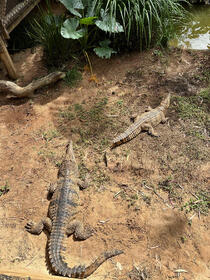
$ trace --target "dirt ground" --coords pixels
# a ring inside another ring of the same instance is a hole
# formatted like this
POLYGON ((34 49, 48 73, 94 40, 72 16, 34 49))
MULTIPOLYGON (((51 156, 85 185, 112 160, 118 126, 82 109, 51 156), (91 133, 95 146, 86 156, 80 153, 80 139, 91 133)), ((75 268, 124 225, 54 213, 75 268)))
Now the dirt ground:
MULTIPOLYGON (((63 81, 37 91, 33 98, 20 100, 8 99, 1 92, 0 107, 0 190, 9 190, 4 194, 0 192, 0 274, 4 271, 34 275, 48 276, 50 267, 47 261, 47 235, 43 233, 37 237, 25 231, 24 227, 29 220, 38 221, 47 214, 48 207, 47 192, 50 183, 56 181, 57 171, 63 156, 67 140, 72 138, 81 178, 89 181, 89 187, 81 192, 81 210, 79 214, 83 222, 94 229, 94 236, 85 241, 77 242, 70 237, 67 242, 66 259, 70 265, 91 263, 103 250, 116 248, 125 250, 123 254, 105 262, 89 279, 152 280, 178 279, 183 280, 210 280, 210 235, 208 209, 209 205, 208 196, 210 181, 209 146, 208 123, 205 117, 209 118, 209 96, 206 100, 200 93, 209 86, 210 57, 208 52, 173 49, 167 51, 153 50, 116 56, 110 60, 91 59, 98 82, 89 82, 89 72, 82 70, 82 80, 74 87, 70 87, 63 81), (167 112, 168 122, 155 127, 160 136, 156 139, 143 132, 131 141, 112 150, 108 149, 114 137, 125 130, 131 123, 131 116, 136 113, 141 115, 148 105, 155 107, 169 91, 172 95, 171 105, 167 112), (196 107, 187 107, 187 100, 195 100, 196 107), (107 151, 108 167, 104 161, 104 151, 107 151)), ((18 82, 21 86, 29 82, 48 73, 43 61, 41 48, 37 48, 35 52, 30 50, 18 53, 13 56, 20 78, 18 82)), ((7 79, 2 65, 0 63, 0 79, 7 79)))

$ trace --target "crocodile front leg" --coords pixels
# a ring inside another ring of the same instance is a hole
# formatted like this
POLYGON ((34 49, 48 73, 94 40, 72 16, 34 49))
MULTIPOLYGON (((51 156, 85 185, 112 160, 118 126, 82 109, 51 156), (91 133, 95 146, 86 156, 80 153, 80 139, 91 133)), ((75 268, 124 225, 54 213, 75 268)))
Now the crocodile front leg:
POLYGON ((83 181, 79 179, 77 179, 77 185, 79 186, 80 190, 83 190, 89 187, 89 185, 88 181, 83 181))
POLYGON ((145 110, 145 112, 149 112, 150 111, 154 109, 150 106, 147 106, 145 110))
POLYGON ((47 199, 50 200, 51 199, 53 194, 55 191, 57 187, 57 182, 55 183, 51 183, 49 186, 47 195, 47 199))
POLYGON ((93 235, 93 231, 90 229, 89 228, 85 229, 83 223, 81 221, 75 220, 71 222, 67 228, 66 231, 67 236, 73 234, 75 239, 80 240, 85 240, 89 238, 89 237, 93 235))
POLYGON ((52 227, 52 223, 50 218, 46 217, 46 218, 42 220, 38 223, 31 222, 33 221, 27 223, 25 227, 26 231, 27 231, 32 234, 38 235, 44 230, 42 229, 46 228, 50 234, 52 227))
POLYGON ((142 126, 142 130, 148 131, 148 132, 151 136, 158 137, 160 136, 154 131, 153 127, 149 124, 145 124, 143 125, 142 126))

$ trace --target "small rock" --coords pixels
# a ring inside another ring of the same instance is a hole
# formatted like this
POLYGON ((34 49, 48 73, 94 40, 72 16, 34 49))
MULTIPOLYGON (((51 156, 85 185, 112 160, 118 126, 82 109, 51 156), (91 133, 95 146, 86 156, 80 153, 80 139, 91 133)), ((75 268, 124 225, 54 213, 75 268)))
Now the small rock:
POLYGON ((116 265, 117 269, 121 271, 123 270, 123 268, 121 264, 122 263, 117 262, 116 265))

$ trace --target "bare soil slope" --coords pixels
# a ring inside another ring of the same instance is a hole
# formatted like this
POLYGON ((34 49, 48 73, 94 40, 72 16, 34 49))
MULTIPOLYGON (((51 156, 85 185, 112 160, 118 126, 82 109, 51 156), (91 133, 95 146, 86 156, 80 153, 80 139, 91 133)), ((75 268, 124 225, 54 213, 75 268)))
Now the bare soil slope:
MULTIPOLYGON (((0 103, 0 185, 1 189, 0 204, 0 271, 24 272, 32 275, 49 275, 49 266, 46 253, 47 235, 43 233, 39 236, 32 236, 23 229, 28 220, 38 221, 47 214, 48 207, 47 190, 50 183, 56 181, 57 171, 68 139, 73 139, 75 152, 79 166, 81 178, 89 180, 90 187, 81 192, 81 219, 94 229, 94 236, 84 242, 76 242, 70 237, 67 242, 66 259, 70 265, 89 263, 105 249, 119 248, 124 250, 124 254, 105 262, 89 279, 143 279, 162 280, 178 278, 182 280, 210 280, 210 235, 208 209, 209 205, 208 196, 210 178, 208 121, 209 115, 209 90, 201 91, 209 86, 210 67, 209 52, 196 52, 173 49, 164 53, 158 50, 122 55, 109 60, 92 59, 94 72, 99 83, 89 82, 89 73, 83 71, 82 80, 75 88, 68 87, 64 81, 38 91, 32 100, 8 100, 2 93, 0 103), (107 150, 113 138, 127 128, 131 123, 130 116, 136 113, 141 114, 148 105, 155 107, 169 91, 173 96, 167 115, 170 121, 155 128, 161 137, 155 138, 143 133, 131 141, 113 150, 107 150), (104 162, 104 151, 107 151, 108 167, 104 162), (5 189, 9 191, 5 194, 1 194, 5 189)), ((48 72, 43 63, 41 48, 32 54, 29 49, 13 56, 21 77, 18 84, 24 85, 48 72)), ((0 67, 0 79, 5 79, 5 73, 0 67)))

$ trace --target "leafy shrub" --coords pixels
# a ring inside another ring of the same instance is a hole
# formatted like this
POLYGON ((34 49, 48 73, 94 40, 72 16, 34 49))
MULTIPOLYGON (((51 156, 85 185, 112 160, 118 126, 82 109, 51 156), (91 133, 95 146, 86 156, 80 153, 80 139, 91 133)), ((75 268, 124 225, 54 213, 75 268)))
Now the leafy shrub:
POLYGON ((40 14, 39 18, 33 20, 31 24, 31 30, 32 31, 28 32, 30 37, 38 44, 42 45, 44 49, 44 53, 47 65, 52 66, 59 66, 66 60, 70 57, 71 53, 70 51, 72 46, 71 41, 67 40, 61 36, 60 31, 64 20, 64 16, 60 15, 54 15, 51 10, 49 2, 47 6, 47 12, 40 8, 40 14))
POLYGON ((123 48, 136 49, 142 50, 144 48, 148 48, 155 44, 160 44, 165 45, 170 38, 174 33, 174 24, 181 21, 186 14, 181 4, 186 3, 186 0, 108 0, 59 0, 66 7, 69 14, 61 16, 53 15, 49 4, 49 0, 46 0, 48 4, 48 8, 47 12, 42 11, 39 19, 34 20, 31 26, 33 31, 30 34, 36 42, 43 45, 46 58, 48 65, 59 65, 75 52, 82 51, 87 58, 87 50, 92 49, 99 56, 103 58, 110 58, 111 55, 117 51, 113 49, 123 50, 123 48))
MULTIPOLYGON (((71 29, 72 36, 68 37, 74 39, 84 38, 87 44, 89 34, 93 35, 93 38, 98 39, 97 32, 98 34, 102 30, 109 34, 110 39, 114 39, 115 44, 120 50, 126 46, 132 49, 138 49, 149 48, 153 44, 158 44, 165 45, 170 38, 174 36, 175 29, 174 27, 176 23, 181 21, 187 14, 181 4, 181 2, 188 3, 184 0, 183 1, 177 0, 107 0, 109 1, 99 0, 90 1, 74 0, 70 1, 64 0, 59 1, 63 3, 73 16, 73 18, 71 18, 65 22, 64 29, 68 29, 66 25, 73 27, 75 32, 77 29, 77 38, 74 37, 71 29), (87 28, 83 25, 96 25, 100 30, 95 30, 88 33, 87 28), (74 21, 76 17, 78 21, 74 21)), ((64 32, 62 36, 66 36, 64 32)), ((97 54, 100 55, 99 51, 97 54)))
POLYGON ((70 1, 64 0, 59 1, 64 4, 67 9, 71 14, 71 17, 65 20, 61 29, 61 33, 64 38, 75 40, 79 41, 82 51, 83 51, 87 57, 87 49, 93 48, 97 41, 97 47, 93 49, 98 56, 102 58, 110 58, 112 53, 116 53, 113 49, 109 47, 110 41, 108 40, 104 40, 98 43, 97 34, 102 31, 110 34, 115 33, 123 32, 123 27, 117 22, 116 17, 113 17, 109 12, 107 8, 103 9, 103 1, 98 0, 90 1, 74 0, 70 1))

